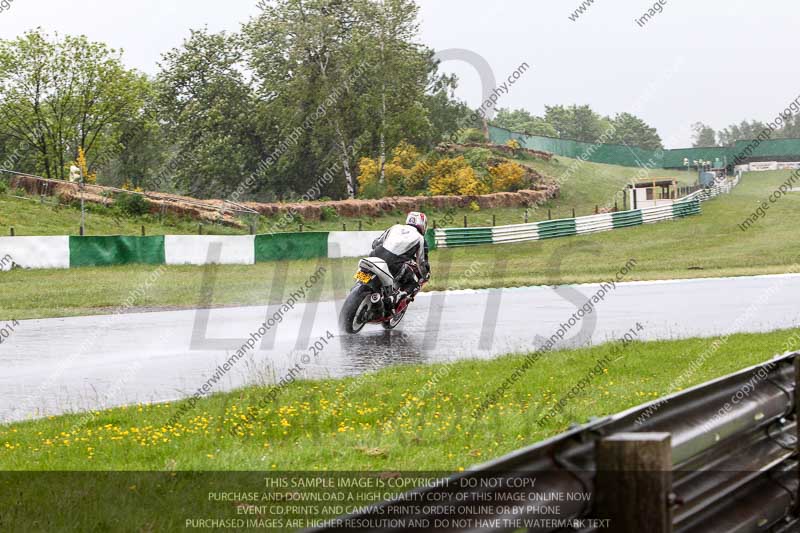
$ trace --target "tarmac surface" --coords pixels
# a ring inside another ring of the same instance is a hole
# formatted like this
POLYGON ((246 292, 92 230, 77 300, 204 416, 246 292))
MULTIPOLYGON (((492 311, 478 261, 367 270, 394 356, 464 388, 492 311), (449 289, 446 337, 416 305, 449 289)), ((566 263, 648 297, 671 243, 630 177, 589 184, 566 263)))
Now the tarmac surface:
POLYGON ((10 337, 0 344, 0 422, 141 402, 169 401, 190 396, 196 391, 217 392, 256 383, 276 383, 293 368, 302 377, 317 378, 356 375, 393 364, 432 363, 469 358, 489 358, 506 353, 535 351, 550 338, 557 340, 556 349, 618 340, 639 323, 638 340, 704 337, 740 332, 761 332, 800 326, 800 275, 748 277, 525 288, 429 293, 420 295, 397 330, 385 332, 382 327, 369 325, 357 336, 340 335, 336 319, 341 302, 299 303, 261 337, 257 333, 268 317, 275 317, 278 306, 171 311, 22 321, 10 337), (249 338, 253 348, 225 368, 249 338))

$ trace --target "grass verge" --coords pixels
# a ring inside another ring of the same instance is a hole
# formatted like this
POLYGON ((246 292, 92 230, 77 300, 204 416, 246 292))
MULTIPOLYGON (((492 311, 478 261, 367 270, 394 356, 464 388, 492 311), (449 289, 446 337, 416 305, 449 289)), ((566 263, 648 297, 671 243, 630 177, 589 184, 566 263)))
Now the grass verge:
MULTIPOLYGON (((522 363, 524 356, 508 356, 489 361, 464 361, 446 365, 392 367, 356 378, 288 383, 270 403, 260 401, 269 394, 269 388, 248 388, 203 399, 181 419, 167 423, 182 406, 171 403, 128 406, 90 414, 62 416, 0 427, 0 470, 263 471, 368 470, 457 471, 563 432, 573 422, 583 423, 593 416, 613 414, 671 393, 670 386, 715 339, 630 343, 623 350, 616 344, 546 354, 475 421, 470 414, 522 363), (543 415, 600 362, 609 361, 580 394, 567 403, 562 412, 540 424, 543 415)), ((686 388, 764 361, 791 348, 800 338, 800 328, 763 334, 732 335, 701 367, 685 376, 686 388)))

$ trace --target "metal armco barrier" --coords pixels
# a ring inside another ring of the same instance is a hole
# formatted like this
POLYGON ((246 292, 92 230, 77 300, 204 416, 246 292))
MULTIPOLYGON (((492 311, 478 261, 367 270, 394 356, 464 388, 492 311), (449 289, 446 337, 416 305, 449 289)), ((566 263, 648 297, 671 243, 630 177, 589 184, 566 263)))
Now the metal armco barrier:
POLYGON ((625 533, 776 532, 800 531, 798 515, 798 467, 797 384, 800 377, 800 354, 792 352, 739 372, 583 426, 455 476, 330 522, 316 531, 336 531, 361 519, 359 530, 381 532, 408 530, 413 521, 427 520, 438 531, 605 531, 625 533), (379 518, 390 526, 370 527, 370 520, 379 518), (558 498, 570 494, 586 494, 587 498, 558 498), (548 502, 559 510, 554 517, 548 502), (470 527, 458 527, 465 524, 470 516, 470 527))
POLYGON ((669 205, 642 208, 628 211, 614 212, 567 219, 550 220, 532 223, 493 227, 457 228, 436 229, 435 234, 436 247, 457 247, 488 244, 500 244, 533 241, 593 233, 687 217, 701 213, 701 203, 722 194, 730 193, 739 181, 738 177, 730 181, 697 191, 682 198, 669 205))

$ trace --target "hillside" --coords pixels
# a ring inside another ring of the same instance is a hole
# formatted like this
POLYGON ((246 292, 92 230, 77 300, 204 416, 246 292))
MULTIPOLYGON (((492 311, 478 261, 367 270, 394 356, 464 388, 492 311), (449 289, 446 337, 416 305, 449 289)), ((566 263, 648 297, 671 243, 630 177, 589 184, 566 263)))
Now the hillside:
MULTIPOLYGON (((555 158, 550 161, 535 159, 515 160, 562 184, 560 196, 541 205, 538 210, 531 209, 528 216, 531 221, 546 219, 550 210, 554 218, 571 216, 573 207, 578 216, 593 213, 596 206, 613 206, 614 195, 633 179, 641 176, 642 171, 634 168, 583 162, 566 158, 555 158)), ((80 212, 75 203, 68 205, 59 204, 54 196, 42 200, 37 197, 18 198, 14 196, 26 196, 22 190, 11 190, 6 194, 0 194, 0 235, 8 235, 13 226, 17 235, 78 235, 80 224, 80 212)), ((139 235, 143 225, 148 235, 172 234, 197 234, 199 222, 188 217, 165 215, 128 216, 113 208, 94 204, 87 207, 86 222, 86 235, 139 235)), ((462 225, 465 214, 470 226, 491 225, 494 217, 498 225, 524 222, 525 207, 487 209, 476 211, 469 209, 429 210, 428 215, 433 220, 443 221, 441 225, 462 225)), ((372 230, 382 229, 400 220, 404 214, 400 211, 379 217, 350 218, 331 216, 319 221, 301 220, 281 221, 282 231, 298 231, 302 223, 304 231, 326 230, 357 229, 372 230)), ((266 217, 250 218, 247 223, 255 223, 257 233, 273 232, 281 220, 280 216, 266 217)), ((686 185, 695 182, 695 173, 655 170, 649 174, 655 177, 674 177, 686 185)), ((205 223, 202 230, 204 234, 242 234, 248 230, 205 223)))

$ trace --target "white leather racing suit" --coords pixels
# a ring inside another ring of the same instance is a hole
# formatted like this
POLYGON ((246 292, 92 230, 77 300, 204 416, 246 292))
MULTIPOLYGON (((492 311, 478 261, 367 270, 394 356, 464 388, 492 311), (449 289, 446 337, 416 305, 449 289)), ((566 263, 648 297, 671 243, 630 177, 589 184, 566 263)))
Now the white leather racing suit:
POLYGON ((371 255, 384 259, 387 263, 393 276, 398 276, 407 261, 412 260, 416 262, 419 267, 423 277, 427 276, 430 269, 428 259, 428 247, 424 238, 414 226, 398 224, 389 228, 377 239, 372 243, 373 251, 371 255))

